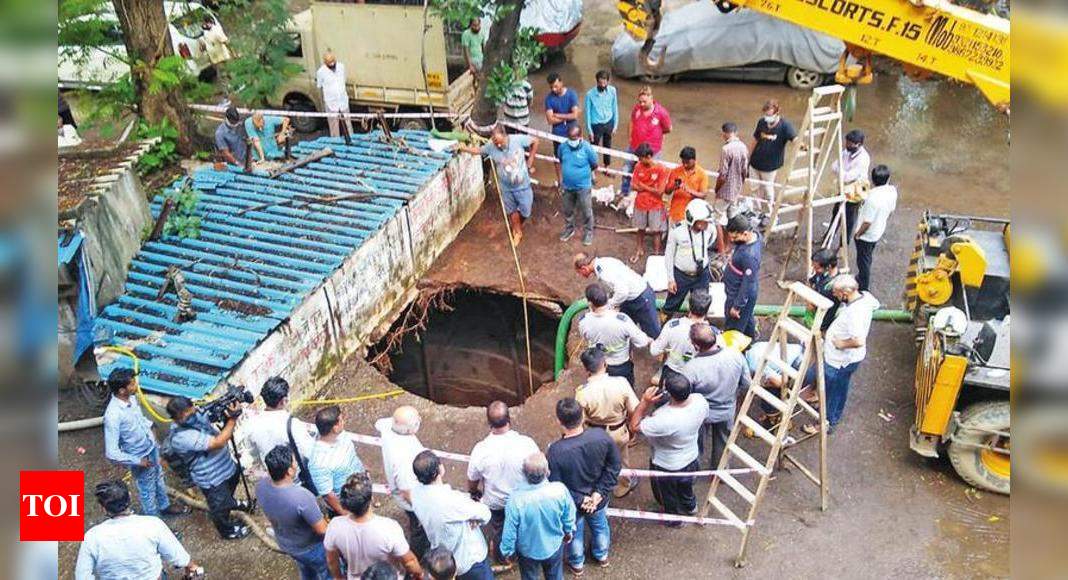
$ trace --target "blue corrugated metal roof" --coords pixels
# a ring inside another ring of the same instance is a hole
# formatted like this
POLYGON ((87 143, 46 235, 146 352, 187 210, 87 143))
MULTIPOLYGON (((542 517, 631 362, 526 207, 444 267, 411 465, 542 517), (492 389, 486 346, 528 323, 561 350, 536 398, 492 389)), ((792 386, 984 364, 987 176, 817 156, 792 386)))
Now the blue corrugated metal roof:
MULTIPOLYGON (((141 384, 146 390, 198 398, 209 392, 263 339, 289 316, 293 309, 403 206, 406 201, 381 197, 302 206, 307 197, 290 206, 272 206, 236 215, 243 208, 284 201, 297 196, 336 196, 365 191, 368 185, 378 191, 413 195, 451 159, 451 154, 433 152, 427 145, 428 132, 397 131, 410 148, 395 147, 383 142, 378 132, 354 136, 350 146, 338 138, 322 138, 295 146, 293 152, 298 158, 330 146, 335 154, 275 178, 207 168, 194 172, 192 185, 199 193, 197 212, 203 218, 198 239, 167 238, 146 243, 132 262, 122 297, 104 309, 95 324, 99 343, 130 347, 141 359, 141 384), (194 298, 195 321, 174 323, 177 299, 171 291, 160 301, 154 300, 170 265, 178 265, 194 298)), ((121 357, 100 366, 101 376, 132 364, 128 357, 121 357)), ((156 200, 151 208, 157 216, 162 203, 156 200)))

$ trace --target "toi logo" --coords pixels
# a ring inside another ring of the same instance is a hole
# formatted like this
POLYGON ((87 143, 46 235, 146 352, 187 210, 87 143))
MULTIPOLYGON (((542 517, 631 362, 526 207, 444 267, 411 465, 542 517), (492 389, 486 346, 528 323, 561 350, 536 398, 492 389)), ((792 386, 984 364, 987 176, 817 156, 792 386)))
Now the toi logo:
POLYGON ((21 471, 20 476, 20 541, 82 541, 84 533, 84 473, 80 471, 21 471))

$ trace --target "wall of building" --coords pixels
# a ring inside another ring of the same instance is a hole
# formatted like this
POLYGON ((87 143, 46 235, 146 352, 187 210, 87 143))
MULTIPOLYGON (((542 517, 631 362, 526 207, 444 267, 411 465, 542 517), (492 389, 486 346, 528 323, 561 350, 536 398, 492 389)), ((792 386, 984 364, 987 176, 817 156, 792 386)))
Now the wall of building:
POLYGON ((326 384, 340 361, 362 351, 385 331, 416 294, 416 284, 436 259, 477 211, 485 196, 481 160, 474 156, 462 155, 456 157, 420 190, 416 197, 350 256, 334 274, 295 309, 288 320, 268 335, 231 374, 229 382, 244 385, 256 393, 269 376, 285 376, 293 388, 292 399, 300 399, 313 394, 326 384))

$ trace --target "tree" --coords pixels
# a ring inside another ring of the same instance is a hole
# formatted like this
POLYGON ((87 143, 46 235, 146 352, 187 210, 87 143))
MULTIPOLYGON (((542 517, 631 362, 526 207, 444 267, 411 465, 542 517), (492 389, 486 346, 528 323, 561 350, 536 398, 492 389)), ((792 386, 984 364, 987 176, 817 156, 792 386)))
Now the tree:
POLYGON ((541 55, 545 48, 535 39, 535 31, 529 28, 519 29, 519 19, 526 0, 500 0, 487 4, 482 0, 431 0, 431 5, 446 23, 465 28, 473 18, 488 15, 492 21, 484 52, 483 66, 478 79, 478 90, 471 119, 475 129, 484 133, 496 123, 498 107, 515 84, 524 81, 528 71, 541 55))
POLYGON ((145 122, 151 125, 161 125, 165 121, 177 130, 177 151, 183 155, 191 155, 195 152, 196 120, 183 95, 182 69, 184 62, 172 52, 169 27, 161 0, 112 0, 123 35, 130 67, 132 84, 137 106, 137 111, 145 122))
POLYGON ((231 29, 230 40, 235 56, 223 65, 238 102, 248 106, 265 105, 287 79, 300 71, 301 67, 286 60, 289 53, 297 46, 298 42, 285 28, 290 19, 287 0, 229 0, 222 7, 222 12, 231 29))

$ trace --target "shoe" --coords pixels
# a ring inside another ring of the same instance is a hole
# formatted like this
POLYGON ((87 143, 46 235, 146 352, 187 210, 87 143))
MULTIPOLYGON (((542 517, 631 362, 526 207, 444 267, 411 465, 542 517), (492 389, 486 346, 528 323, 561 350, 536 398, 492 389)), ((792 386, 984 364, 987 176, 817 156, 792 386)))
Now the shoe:
POLYGON ((250 528, 245 525, 239 525, 232 528, 227 532, 221 535, 223 540, 238 540, 247 537, 251 532, 250 528))
POLYGON ((251 503, 247 500, 236 500, 236 504, 235 510, 250 513, 253 511, 253 507, 251 503))
POLYGON ((586 233, 583 237, 582 244, 585 246, 591 246, 593 242, 593 232, 588 232, 590 233, 586 233))
POLYGON ((573 238, 575 232, 572 230, 562 232, 558 239, 562 242, 566 242, 573 238))
POLYGON ((677 528, 681 527, 684 523, 677 521, 667 521, 669 522, 664 522, 664 526, 666 527, 673 528, 677 528))
POLYGON ((160 512, 160 516, 164 518, 184 516, 191 513, 191 509, 187 506, 183 504, 175 503, 171 504, 165 509, 160 512))
POLYGON ((594 561, 598 567, 603 568, 605 568, 609 567, 610 563, 608 559, 608 558, 601 560, 594 558, 594 561))
POLYGON ((685 513, 690 516, 696 516, 699 512, 699 506, 695 505, 691 510, 687 510, 685 513))
POLYGON ((569 563, 567 563, 567 567, 571 574, 576 577, 580 577, 584 575, 584 568, 580 567, 576 567, 569 563))
POLYGON ((639 484, 637 478, 630 478, 626 486, 621 485, 617 485, 613 492, 614 498, 621 498, 627 495, 636 488, 639 484))
POLYGON ((491 571, 495 574, 501 574, 510 571, 515 567, 514 563, 509 562, 509 563, 500 564, 496 564, 491 566, 491 571))

